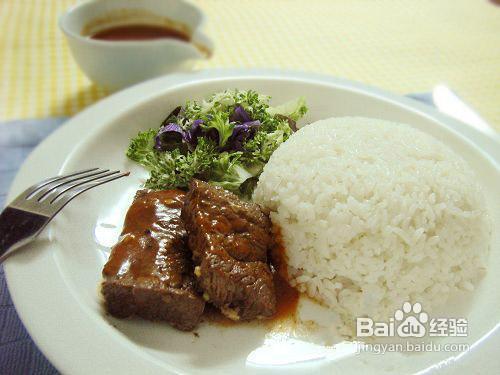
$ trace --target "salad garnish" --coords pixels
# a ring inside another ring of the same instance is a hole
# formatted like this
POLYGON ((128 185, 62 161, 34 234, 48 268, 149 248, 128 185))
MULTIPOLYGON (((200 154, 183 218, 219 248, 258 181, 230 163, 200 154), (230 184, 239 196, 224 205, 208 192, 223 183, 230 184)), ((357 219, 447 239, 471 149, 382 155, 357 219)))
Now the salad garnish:
POLYGON ((232 191, 243 197, 250 197, 260 174, 271 155, 297 128, 296 122, 307 112, 305 100, 300 98, 276 107, 269 106, 270 97, 253 91, 227 90, 212 95, 208 100, 196 101, 188 101, 185 105, 175 108, 162 123, 159 129, 150 129, 140 133, 132 139, 126 154, 131 159, 142 165, 150 171, 150 176, 144 186, 151 189, 168 189, 175 188, 186 189, 191 178, 198 178, 232 191))

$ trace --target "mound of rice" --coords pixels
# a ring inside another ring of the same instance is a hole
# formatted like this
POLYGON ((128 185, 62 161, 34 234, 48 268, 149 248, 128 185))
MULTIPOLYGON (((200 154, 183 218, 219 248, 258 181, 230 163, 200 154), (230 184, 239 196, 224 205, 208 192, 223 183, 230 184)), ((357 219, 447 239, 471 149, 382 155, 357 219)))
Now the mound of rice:
POLYGON ((450 293, 457 290, 471 290, 485 271, 490 239, 490 228, 484 200, 473 173, 464 160, 439 141, 409 126, 374 119, 346 117, 326 119, 307 126, 298 131, 272 155, 261 176, 254 194, 254 201, 270 210, 272 221, 280 226, 287 255, 291 283, 301 291, 335 309, 346 322, 353 322, 355 317, 367 316, 386 322, 405 301, 420 302, 428 312, 445 302, 450 293))

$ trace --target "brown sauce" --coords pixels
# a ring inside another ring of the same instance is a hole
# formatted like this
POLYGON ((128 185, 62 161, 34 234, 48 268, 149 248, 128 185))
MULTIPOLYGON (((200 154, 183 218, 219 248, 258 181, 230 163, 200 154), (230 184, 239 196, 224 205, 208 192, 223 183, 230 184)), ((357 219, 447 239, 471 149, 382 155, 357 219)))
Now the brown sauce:
MULTIPOLYGON (((277 227, 273 227, 273 234, 275 239, 275 243, 270 253, 270 263, 273 273, 273 278, 276 294, 277 302, 275 315, 270 319, 264 320, 267 322, 278 322, 293 317, 297 310, 300 295, 298 291, 287 282, 288 278, 286 252, 284 247, 280 229, 277 227)), ((206 304, 202 320, 224 326, 230 326, 243 323, 232 320, 223 315, 219 310, 210 304, 206 304)))
POLYGON ((286 253, 280 229, 279 227, 273 226, 273 232, 275 240, 275 244, 271 250, 270 257, 271 264, 274 269, 273 276, 277 300, 277 311, 272 320, 281 320, 293 316, 297 310, 299 298, 299 292, 288 283, 289 278, 287 268, 287 264, 286 253))
POLYGON ((100 31, 90 36, 92 39, 108 41, 129 41, 133 40, 137 41, 146 40, 162 39, 166 38, 189 42, 190 40, 190 36, 184 32, 178 30, 170 27, 142 24, 132 24, 128 25, 125 25, 108 28, 100 31))
POLYGON ((126 215, 121 237, 119 242, 115 245, 107 262, 103 269, 103 275, 107 277, 117 277, 128 278, 132 280, 143 280, 148 279, 152 283, 160 283, 174 287, 178 287, 182 282, 182 276, 187 270, 188 264, 182 254, 170 249, 182 246, 182 238, 186 233, 180 218, 180 213, 185 197, 185 192, 178 190, 165 190, 163 191, 147 192, 143 191, 137 194, 126 215))

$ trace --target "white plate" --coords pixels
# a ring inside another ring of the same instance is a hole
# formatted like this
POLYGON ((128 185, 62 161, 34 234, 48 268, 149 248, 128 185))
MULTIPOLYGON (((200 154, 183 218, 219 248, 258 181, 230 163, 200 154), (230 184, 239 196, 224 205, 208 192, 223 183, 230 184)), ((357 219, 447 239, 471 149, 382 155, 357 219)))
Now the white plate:
POLYGON ((500 345, 499 321, 500 299, 498 292, 500 257, 499 236, 500 147, 497 142, 466 126, 413 101, 355 83, 312 74, 270 71, 208 71, 159 78, 136 86, 105 99, 73 118, 41 144, 30 156, 18 174, 9 196, 10 200, 25 187, 48 176, 92 166, 116 168, 133 171, 131 176, 87 193, 67 207, 50 226, 47 236, 5 262, 5 270, 11 295, 21 318, 35 341, 55 366, 63 372, 75 374, 102 373, 141 374, 179 372, 186 373, 219 373, 306 372, 317 371, 351 373, 412 373, 426 370, 446 372, 481 370, 499 373, 500 365, 496 351, 500 345), (101 309, 98 292, 101 269, 108 252, 107 246, 113 242, 121 227, 124 213, 145 172, 124 157, 128 142, 139 130, 157 126, 170 109, 187 99, 199 98, 226 88, 252 89, 272 95, 275 104, 299 96, 306 96, 310 110, 305 121, 312 121, 331 116, 355 115, 375 117, 408 123, 442 140, 468 160, 484 187, 493 218, 495 230, 490 260, 490 270, 476 293, 468 315, 470 334, 465 341, 472 345, 472 350, 463 354, 438 352, 415 354, 388 353, 384 355, 354 354, 350 346, 325 347, 270 333, 262 326, 221 327, 200 325, 198 339, 190 333, 181 333, 164 324, 130 320, 123 321, 106 318, 101 309))

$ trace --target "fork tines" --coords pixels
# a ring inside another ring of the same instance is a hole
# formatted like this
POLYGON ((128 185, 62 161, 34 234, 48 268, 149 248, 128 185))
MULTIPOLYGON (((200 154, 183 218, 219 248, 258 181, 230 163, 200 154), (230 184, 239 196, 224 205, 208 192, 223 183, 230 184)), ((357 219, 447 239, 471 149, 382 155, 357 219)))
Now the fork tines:
POLYGON ((21 194, 0 213, 0 263, 16 250, 35 239, 45 227, 67 203, 80 194, 95 187, 120 178, 129 175, 129 172, 111 171, 107 169, 92 168, 66 175, 50 178, 30 187, 21 194))
POLYGON ((92 188, 113 180, 129 175, 129 172, 121 172, 118 170, 111 171, 108 169, 92 168, 66 175, 54 177, 43 181, 27 189, 20 197, 25 200, 45 205, 60 204, 64 205, 72 199, 81 193, 92 188))

